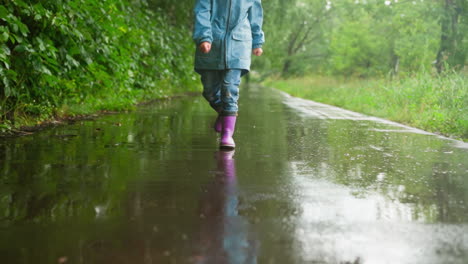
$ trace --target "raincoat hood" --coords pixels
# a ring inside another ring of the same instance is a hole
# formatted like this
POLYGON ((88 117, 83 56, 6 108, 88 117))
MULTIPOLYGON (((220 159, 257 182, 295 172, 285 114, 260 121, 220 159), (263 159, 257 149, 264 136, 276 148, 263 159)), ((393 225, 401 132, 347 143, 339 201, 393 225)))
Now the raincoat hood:
POLYGON ((195 55, 195 70, 213 70, 236 69, 242 69, 244 73, 250 70, 252 48, 253 49, 262 47, 265 40, 262 29, 263 15, 261 0, 197 0, 194 10, 195 16, 195 23, 193 37, 197 47, 203 42, 210 42, 212 45, 211 51, 206 54, 202 53, 198 48, 195 55))

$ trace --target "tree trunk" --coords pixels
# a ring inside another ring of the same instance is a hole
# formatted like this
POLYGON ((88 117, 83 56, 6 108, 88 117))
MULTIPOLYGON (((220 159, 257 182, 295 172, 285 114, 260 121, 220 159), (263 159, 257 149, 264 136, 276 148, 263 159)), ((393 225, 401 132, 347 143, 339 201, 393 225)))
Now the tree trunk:
POLYGON ((465 15, 463 10, 465 9, 462 2, 457 2, 457 0, 445 0, 444 9, 445 14, 441 20, 441 30, 440 47, 438 53, 437 52, 436 65, 437 71, 440 73, 444 71, 446 66, 454 67, 463 66, 465 62, 467 53, 460 45, 463 43, 464 34, 460 32, 459 28, 460 16, 465 15))
POLYGON ((292 62, 291 59, 290 60, 289 58, 285 60, 282 71, 281 75, 284 77, 287 76, 288 73, 292 62))

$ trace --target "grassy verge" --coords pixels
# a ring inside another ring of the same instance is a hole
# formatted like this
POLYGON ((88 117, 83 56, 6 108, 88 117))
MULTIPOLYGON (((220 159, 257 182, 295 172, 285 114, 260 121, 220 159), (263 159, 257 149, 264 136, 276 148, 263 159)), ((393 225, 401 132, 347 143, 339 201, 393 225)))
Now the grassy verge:
POLYGON ((63 104, 61 107, 57 108, 44 109, 44 114, 38 115, 31 115, 22 111, 21 108, 17 109, 15 116, 15 124, 7 120, 0 123, 0 136, 13 135, 19 135, 28 134, 41 128, 63 123, 63 121, 84 119, 101 114, 128 111, 132 111, 141 103, 153 102, 154 100, 165 99, 193 94, 197 87, 194 82, 193 85, 181 87, 175 87, 168 85, 159 90, 149 91, 144 91, 132 90, 125 94, 113 93, 115 94, 103 94, 99 96, 89 97, 85 102, 71 102, 63 104))
POLYGON ((266 85, 285 91, 291 95, 337 106, 358 112, 391 120, 420 128, 429 131, 468 141, 468 77, 461 74, 454 73, 438 76, 433 76, 424 72, 415 76, 407 77, 392 81, 379 79, 373 80, 343 80, 327 77, 306 77, 290 79, 271 79, 264 81, 266 85))

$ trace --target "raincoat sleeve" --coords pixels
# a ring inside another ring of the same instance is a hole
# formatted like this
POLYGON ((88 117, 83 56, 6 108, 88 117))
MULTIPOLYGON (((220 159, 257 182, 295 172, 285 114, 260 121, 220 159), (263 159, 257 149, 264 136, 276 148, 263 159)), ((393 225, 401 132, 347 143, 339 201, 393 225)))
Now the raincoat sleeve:
POLYGON ((203 42, 208 42, 212 43, 213 39, 212 37, 211 22, 211 0, 197 0, 194 8, 195 22, 193 34, 193 39, 197 45, 201 44, 203 42))
POLYGON ((252 45, 252 49, 261 48, 265 41, 264 34, 262 30, 263 18, 263 10, 261 2, 261 0, 254 0, 254 4, 252 6, 249 10, 248 14, 248 18, 250 22, 252 33, 253 40, 252 45))

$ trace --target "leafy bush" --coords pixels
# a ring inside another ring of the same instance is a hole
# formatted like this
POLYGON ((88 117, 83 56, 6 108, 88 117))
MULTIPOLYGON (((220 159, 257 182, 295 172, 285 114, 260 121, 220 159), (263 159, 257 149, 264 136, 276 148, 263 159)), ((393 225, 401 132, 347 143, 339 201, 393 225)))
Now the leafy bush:
POLYGON ((47 119, 64 105, 93 104, 93 111, 108 107, 109 101, 118 101, 117 108, 127 108, 139 100, 152 98, 183 91, 192 86, 195 78, 192 68, 192 47, 187 27, 175 27, 169 24, 169 18, 160 11, 151 11, 146 1, 112 0, 101 1, 97 0, 45 0, 27 1, 16 0, 4 2, 0 7, 0 82, 3 87, 0 92, 0 120, 14 120, 19 115, 25 114, 47 119))

